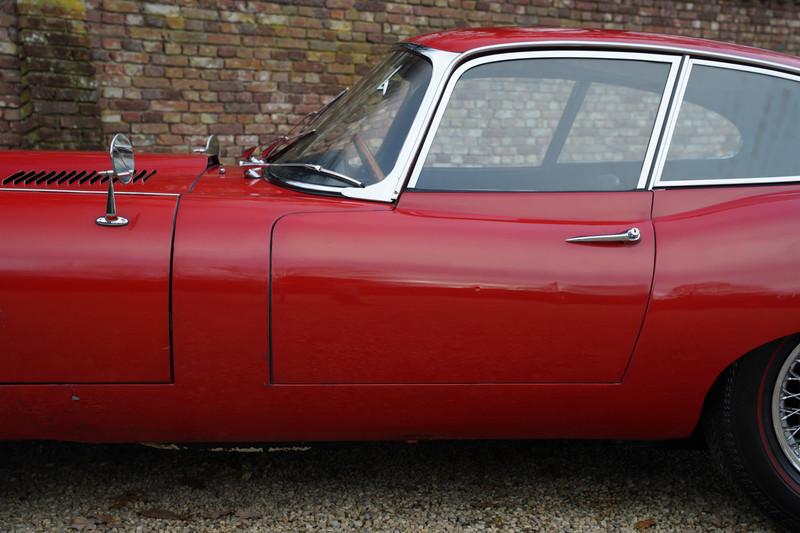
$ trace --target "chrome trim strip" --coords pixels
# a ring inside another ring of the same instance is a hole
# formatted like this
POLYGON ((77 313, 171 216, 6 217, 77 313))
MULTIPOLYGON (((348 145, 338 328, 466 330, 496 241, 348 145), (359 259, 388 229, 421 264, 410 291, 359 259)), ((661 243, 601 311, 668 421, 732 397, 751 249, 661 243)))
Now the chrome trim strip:
POLYGON ((535 51, 513 52, 483 56, 460 63, 457 69, 449 75, 449 79, 442 95, 434 117, 413 169, 407 188, 411 189, 415 188, 424 163, 456 83, 465 72, 473 67, 488 63, 520 59, 573 58, 632 60, 667 63, 671 65, 657 115, 640 172, 640 176, 637 188, 643 187, 649 172, 650 162, 647 158, 652 159, 661 124, 667 112, 669 98, 664 96, 670 94, 677 72, 682 57, 656 54, 647 54, 632 52, 616 52, 589 50, 551 50, 549 51, 535 51))
POLYGON ((690 80, 691 69, 695 65, 741 71, 775 77, 800 83, 800 75, 796 75, 752 66, 700 59, 690 58, 679 82, 678 93, 676 93, 676 103, 671 111, 668 126, 663 143, 659 150, 658 158, 651 183, 649 188, 689 187, 694 186, 762 184, 769 183, 783 183, 800 181, 800 176, 784 176, 741 178, 716 178, 685 180, 672 180, 662 181, 662 176, 672 138, 683 101, 686 89, 690 80))
MULTIPOLYGON (((33 192, 58 193, 88 194, 101 195, 108 195, 107 191, 68 190, 52 189, 26 188, 10 188, 0 187, 0 191, 33 192)), ((122 191, 115 191, 115 195, 148 196, 155 196, 178 197, 182 195, 179 193, 166 193, 144 192, 122 191)))
POLYGON ((451 65, 460 55, 456 53, 447 52, 411 44, 400 45, 427 58, 432 62, 432 70, 430 83, 426 91, 419 109, 400 151, 394 168, 389 172, 384 180, 363 188, 356 188, 346 187, 337 190, 344 196, 351 198, 387 202, 392 202, 399 196, 412 162, 426 131, 431 116, 439 98, 440 88, 448 78, 451 65))
POLYGON ((688 58, 681 73, 676 90, 673 103, 656 160, 653 172, 653 176, 649 186, 649 190, 653 188, 655 184, 659 182, 665 164, 671 141, 682 104, 689 77, 691 72, 693 62, 691 58, 688 58))
POLYGON ((684 187, 716 185, 740 185, 753 184, 778 183, 787 183, 800 181, 800 176, 778 176, 776 177, 733 178, 728 179, 724 178, 689 180, 672 180, 655 184, 654 187, 659 188, 684 187))
POLYGON ((731 70, 736 70, 748 72, 781 78, 793 81, 800 81, 800 72, 797 74, 792 74, 784 72, 778 72, 774 70, 750 66, 717 61, 713 61, 697 58, 693 58, 692 61, 695 64, 705 66, 720 68, 725 68, 731 70))
POLYGON ((635 43, 614 41, 588 40, 555 40, 520 42, 486 46, 467 51, 462 54, 462 59, 489 52, 526 48, 558 47, 600 48, 611 48, 623 50, 631 50, 682 55, 691 55, 697 57, 704 57, 755 65, 790 72, 800 73, 800 66, 796 67, 778 62, 748 57, 730 53, 708 51, 696 48, 671 45, 661 45, 649 43, 635 43))
POLYGON ((668 111, 670 102, 673 94, 674 85, 679 72, 682 58, 677 56, 668 56, 672 58, 670 70, 663 90, 661 99, 649 141, 647 146, 639 180, 636 187, 637 190, 646 188, 648 179, 658 143, 662 132, 662 128, 668 111))

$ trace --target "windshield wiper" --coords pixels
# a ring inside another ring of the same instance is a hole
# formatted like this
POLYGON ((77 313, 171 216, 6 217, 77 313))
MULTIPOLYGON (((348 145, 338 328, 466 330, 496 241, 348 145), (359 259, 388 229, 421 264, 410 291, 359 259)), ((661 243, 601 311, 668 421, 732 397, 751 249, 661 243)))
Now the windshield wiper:
POLYGON ((315 164, 307 163, 250 163, 240 162, 240 166, 246 166, 268 168, 272 167, 281 168, 301 168, 313 171, 319 174, 330 177, 353 186, 363 188, 364 186, 363 182, 342 174, 315 164))
MULTIPOLYGON (((292 130, 294 131, 299 128, 305 128, 295 135, 283 135, 278 137, 268 145, 266 149, 261 152, 261 161, 273 160, 283 153, 300 140, 316 133, 316 129, 308 128, 316 119, 349 91, 349 88, 345 88, 330 101, 322 106, 319 110, 308 113, 304 119, 292 130)), ((254 150, 245 153, 245 159, 249 159, 253 162, 258 162, 257 159, 252 157, 254 150)))
POLYGON ((270 158, 274 159, 275 158, 302 139, 307 137, 316 133, 316 129, 308 129, 290 137, 283 136, 274 141, 269 147, 262 152, 262 159, 265 161, 270 158))
POLYGON ((335 179, 354 186, 363 188, 364 184, 360 181, 345 175, 323 167, 319 165, 308 163, 279 163, 269 164, 268 162, 267 167, 291 167, 302 168, 314 171, 318 173, 335 179))
POLYGON ((322 114, 349 91, 349 88, 345 88, 332 99, 328 103, 324 104, 321 108, 316 111, 310 112, 305 118, 305 120, 310 120, 309 124, 313 122, 316 118, 322 114))
POLYGON ((301 129, 300 133, 294 136, 283 136, 278 139, 284 139, 271 151, 276 151, 276 156, 278 147, 281 152, 288 148, 288 145, 310 134, 317 131, 313 129, 304 129, 314 123, 319 116, 321 115, 349 91, 349 88, 345 88, 332 99, 317 110, 309 112, 302 120, 299 124, 294 127, 292 131, 301 129))

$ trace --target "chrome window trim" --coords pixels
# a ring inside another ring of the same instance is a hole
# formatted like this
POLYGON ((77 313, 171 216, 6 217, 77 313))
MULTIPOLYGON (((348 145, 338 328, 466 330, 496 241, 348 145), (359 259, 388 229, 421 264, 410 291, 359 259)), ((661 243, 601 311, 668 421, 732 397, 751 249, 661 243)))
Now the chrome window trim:
POLYGON ((675 98, 675 103, 672 107, 664 135, 664 139, 660 147, 649 189, 658 188, 686 187, 722 185, 743 185, 750 184, 783 183, 800 181, 800 175, 790 176, 751 177, 745 178, 722 178, 671 180, 662 180, 663 171, 674 132, 683 102, 686 89, 690 80, 692 69, 694 65, 733 70, 775 77, 800 83, 800 75, 752 66, 690 57, 681 75, 675 98))
POLYGON ((692 58, 691 62, 698 65, 729 69, 730 70, 736 70, 766 75, 786 79, 792 81, 800 81, 800 73, 794 74, 783 72, 779 72, 774 70, 739 64, 715 61, 699 58, 692 58))
POLYGON ((800 66, 794 66, 774 61, 745 56, 733 53, 709 51, 689 46, 663 45, 648 43, 636 43, 615 41, 593 40, 556 40, 525 41, 486 46, 469 50, 461 54, 461 60, 477 55, 493 52, 525 48, 545 48, 549 47, 566 48, 578 48, 630 50, 648 53, 649 52, 718 59, 722 61, 760 66, 768 69, 785 71, 800 74, 800 66))
POLYGON ((663 125, 669 109, 675 83, 680 69, 682 58, 679 56, 666 56, 672 59, 670 68, 662 95, 658 110, 646 151, 645 156, 636 189, 646 189, 647 183, 653 162, 662 132, 663 125))
MULTIPOLYGON (((460 54, 405 43, 400 46, 428 58, 432 65, 431 80, 405 140, 399 153, 394 167, 382 181, 363 188, 351 187, 333 188, 337 192, 348 198, 387 202, 393 202, 399 196, 413 160, 426 130, 426 126, 439 98, 440 86, 447 80, 452 63, 458 58, 460 54)), ((310 188, 305 185, 297 185, 306 188, 310 188)))
POLYGON ((683 187, 723 185, 737 185, 779 183, 788 183, 800 181, 800 176, 780 176, 776 177, 733 178, 728 179, 722 178, 716 179, 694 180, 676 180, 665 182, 661 182, 654 184, 652 188, 664 189, 678 187, 683 187))
POLYGON ((674 84, 677 77, 682 57, 671 55, 646 53, 591 50, 541 50, 539 51, 523 51, 492 54, 471 59, 460 63, 454 71, 448 74, 448 79, 436 111, 416 160, 407 188, 412 190, 416 187, 420 174, 456 83, 467 70, 483 64, 522 59, 538 59, 563 58, 628 60, 667 63, 670 67, 645 152, 638 182, 635 191, 645 188, 664 121, 667 114, 674 84))
POLYGON ((666 155, 669 151, 670 145, 683 100, 688 81, 692 68, 692 59, 688 56, 681 72, 675 92, 673 103, 664 132, 664 136, 660 145, 658 153, 653 170, 652 179, 648 187, 651 189, 660 181, 661 176, 666 160, 666 155))

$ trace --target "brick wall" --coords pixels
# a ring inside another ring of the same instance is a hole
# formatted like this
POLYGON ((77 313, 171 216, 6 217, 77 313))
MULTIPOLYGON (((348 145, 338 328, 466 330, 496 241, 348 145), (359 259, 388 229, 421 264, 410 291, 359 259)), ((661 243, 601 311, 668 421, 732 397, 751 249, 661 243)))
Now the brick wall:
POLYGON ((21 145, 20 126, 20 71, 17 44, 18 40, 16 11, 14 2, 0 0, 0 147, 15 147, 21 145))
POLYGON ((114 0, 0 0, 0 147, 98 147, 115 132, 130 132, 137 148, 149 151, 185 151, 201 145, 206 134, 217 133, 230 155, 239 152, 239 147, 267 141, 360 77, 391 43, 415 34, 455 27, 485 25, 538 25, 619 28, 697 36, 747 44, 800 54, 800 7, 793 1, 722 0, 691 2, 647 0, 515 0, 504 2, 473 0, 307 0, 285 1, 197 0, 152 1, 114 0), (28 75, 46 71, 51 75, 49 80, 28 75), (37 115, 56 115, 45 120, 37 115))
POLYGON ((103 144, 93 50, 93 44, 86 21, 87 7, 80 1, 38 0, 17 0, 18 55, 21 96, 19 114, 20 145, 26 148, 50 148, 91 149, 103 144))

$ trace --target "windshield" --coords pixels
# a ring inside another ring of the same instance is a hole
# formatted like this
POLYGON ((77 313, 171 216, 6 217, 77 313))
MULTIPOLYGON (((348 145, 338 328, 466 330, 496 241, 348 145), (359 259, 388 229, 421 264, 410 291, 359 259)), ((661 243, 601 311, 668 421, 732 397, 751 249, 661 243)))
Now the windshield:
POLYGON ((356 180, 366 186, 379 182, 389 175, 394 167, 431 78, 432 66, 425 58, 407 51, 399 50, 392 53, 376 66, 351 90, 316 119, 309 127, 313 132, 292 145, 270 162, 276 165, 269 168, 270 175, 279 179, 340 188, 350 186, 346 182, 301 166, 280 166, 280 164, 299 163, 312 164, 356 180))

